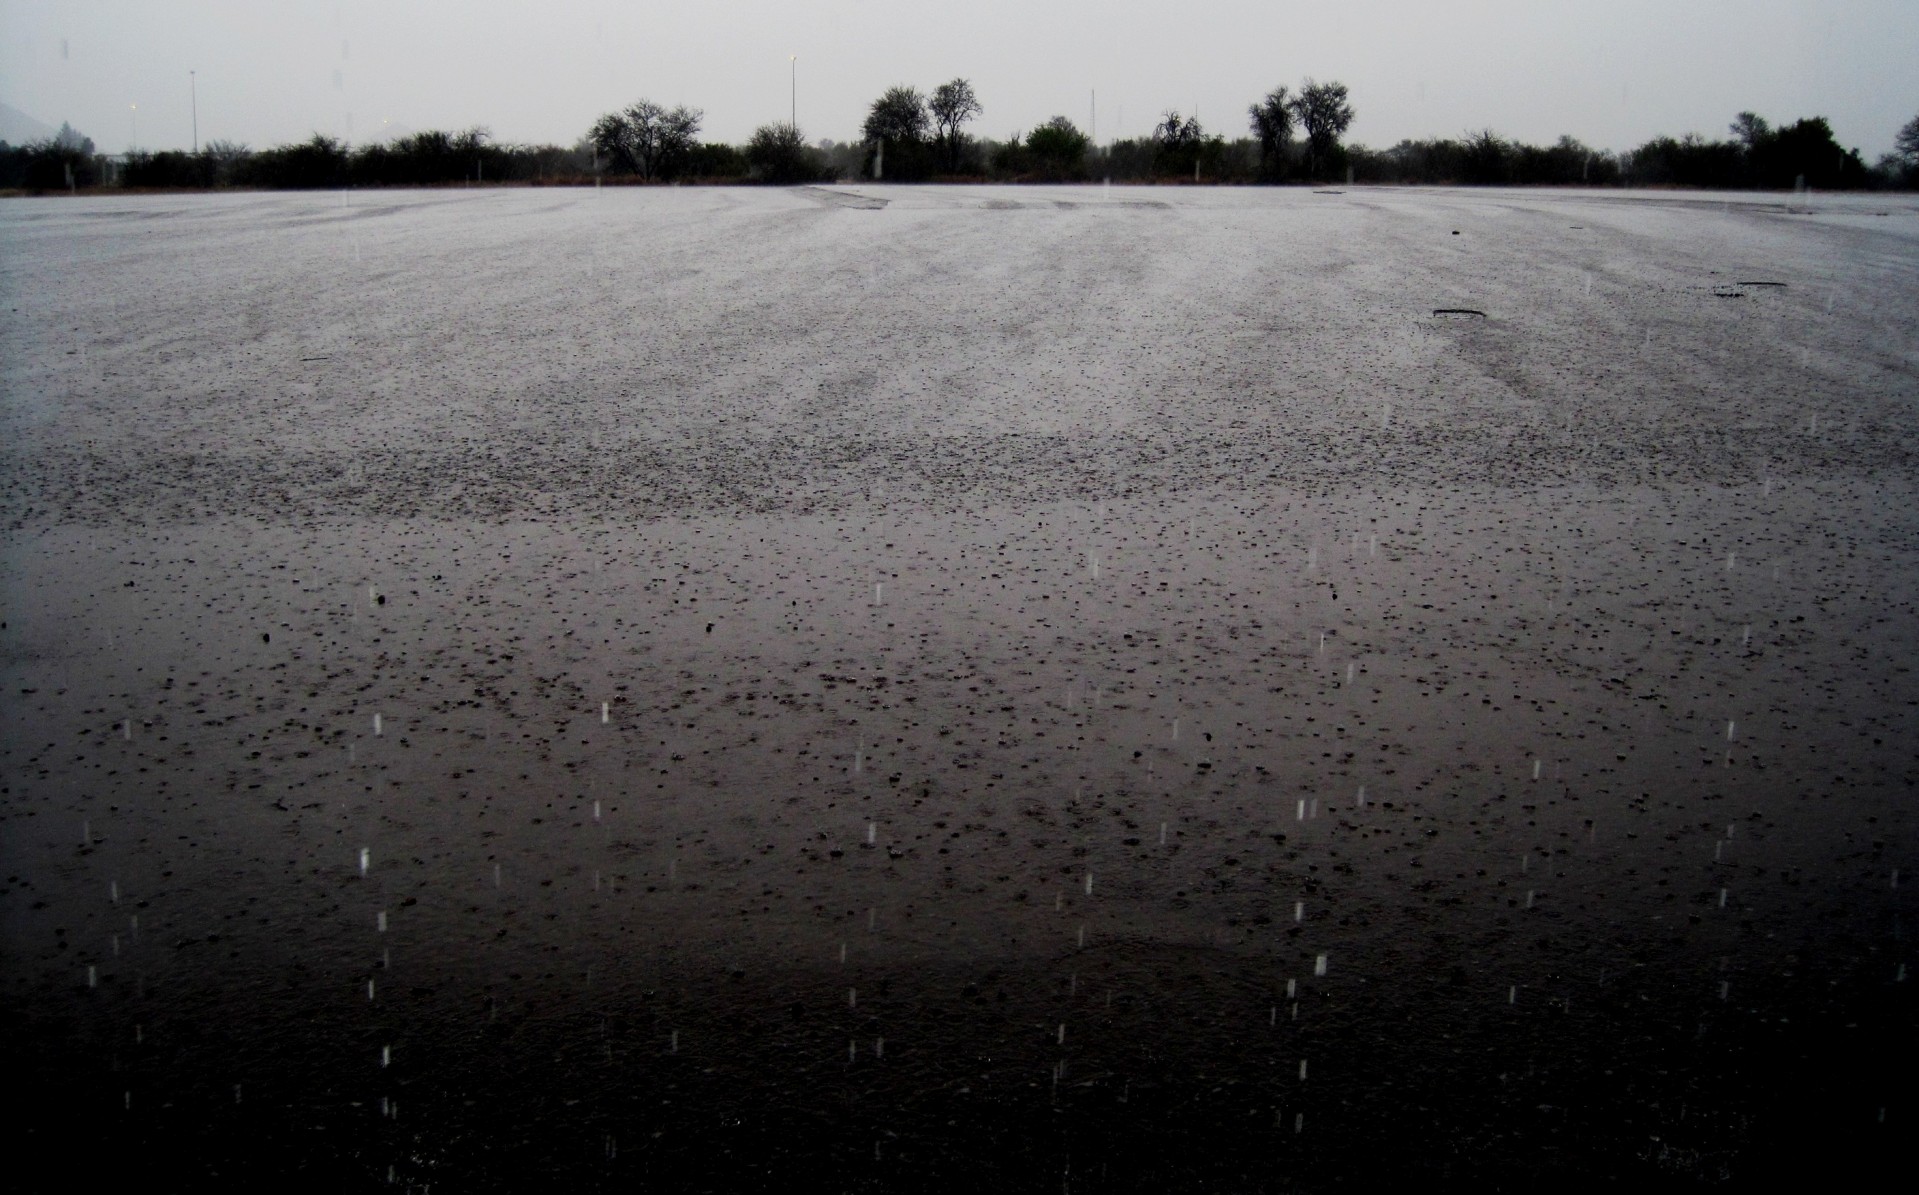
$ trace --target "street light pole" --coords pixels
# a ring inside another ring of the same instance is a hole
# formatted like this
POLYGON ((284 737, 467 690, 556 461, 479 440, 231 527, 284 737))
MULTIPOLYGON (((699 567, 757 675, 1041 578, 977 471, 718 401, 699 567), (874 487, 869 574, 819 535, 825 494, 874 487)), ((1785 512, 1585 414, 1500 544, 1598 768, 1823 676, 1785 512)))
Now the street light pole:
POLYGON ((196 157, 198 153, 197 120, 197 71, 189 70, 192 108, 193 152, 196 157))

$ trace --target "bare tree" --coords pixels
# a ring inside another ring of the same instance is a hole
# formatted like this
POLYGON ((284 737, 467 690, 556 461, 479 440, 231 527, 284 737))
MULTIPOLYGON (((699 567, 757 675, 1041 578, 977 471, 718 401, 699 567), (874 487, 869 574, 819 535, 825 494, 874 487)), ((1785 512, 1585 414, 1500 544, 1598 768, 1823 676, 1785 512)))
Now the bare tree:
POLYGON ((217 139, 207 142, 201 152, 212 164, 213 181, 215 185, 226 185, 234 181, 252 152, 246 144, 224 139, 217 139))
POLYGON ((982 109, 970 82, 962 78, 957 78, 936 88, 927 104, 938 131, 939 138, 946 149, 948 169, 956 171, 960 168, 963 139, 960 126, 982 113, 982 109))
POLYGON ((1903 126, 1895 138, 1895 148, 1898 154, 1910 164, 1919 165, 1919 115, 1903 126))
POLYGON ((1203 140, 1204 132, 1196 117, 1185 118, 1175 109, 1168 109, 1154 130, 1152 138, 1164 148, 1182 148, 1196 145, 1203 140))
POLYGON ((648 100, 640 100, 622 111, 604 115, 594 125, 590 135, 596 149, 616 163, 650 181, 670 171, 678 159, 694 147, 703 116, 700 111, 682 105, 669 110, 648 100))
POLYGON ((1248 107, 1251 127, 1259 142, 1262 161, 1270 175, 1276 177, 1283 167, 1284 155, 1294 126, 1294 117, 1289 89, 1282 85, 1274 89, 1261 101, 1248 107))
POLYGON ((1309 173, 1317 174, 1319 168, 1337 149, 1340 138, 1350 126, 1356 114, 1348 101, 1348 90, 1345 85, 1335 82, 1319 84, 1309 78, 1303 82, 1299 93, 1292 102, 1293 112, 1307 140, 1309 173))

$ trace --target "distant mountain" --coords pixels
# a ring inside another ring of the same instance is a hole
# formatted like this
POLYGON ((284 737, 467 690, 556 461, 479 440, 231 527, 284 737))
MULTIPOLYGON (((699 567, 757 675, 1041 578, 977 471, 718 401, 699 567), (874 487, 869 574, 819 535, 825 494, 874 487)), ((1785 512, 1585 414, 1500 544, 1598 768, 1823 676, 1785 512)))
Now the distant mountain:
POLYGON ((0 139, 17 146, 27 142, 51 137, 57 133, 57 127, 49 125, 7 104, 0 103, 0 139))

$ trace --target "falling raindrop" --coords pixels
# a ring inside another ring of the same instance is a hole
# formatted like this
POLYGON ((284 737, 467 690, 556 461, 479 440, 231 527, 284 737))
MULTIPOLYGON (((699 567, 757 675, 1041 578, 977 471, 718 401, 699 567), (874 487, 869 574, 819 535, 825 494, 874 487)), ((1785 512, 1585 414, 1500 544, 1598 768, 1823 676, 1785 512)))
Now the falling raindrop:
POLYGON ((362 847, 359 853, 359 869, 362 876, 366 875, 368 871, 370 862, 370 848, 362 847))
POLYGON ((1532 777, 1535 781, 1541 778, 1542 760, 1535 759, 1533 762, 1533 775, 1532 777))
POLYGON ((1315 961, 1314 973, 1316 977, 1322 977, 1326 976, 1328 968, 1328 956, 1325 954, 1318 954, 1315 961))
POLYGON ((1728 899, 1728 889, 1722 887, 1719 892, 1718 903, 1718 907, 1722 909, 1726 907, 1728 899))
POLYGON ((383 910, 377 913, 377 918, 376 922, 377 930, 376 932, 383 933, 387 932, 387 912, 383 910))
POLYGON ((602 701, 601 710, 601 723, 605 725, 610 723, 610 703, 602 701))
POLYGON ((1299 1080, 1303 1082, 1307 1079, 1308 1069, 1308 1064, 1306 1059, 1301 1059, 1299 1067, 1299 1080))
POLYGON ((1295 922, 1299 923, 1303 921, 1303 914, 1305 905, 1303 901, 1296 901, 1295 906, 1295 922))
POLYGON ((87 969, 87 986, 92 989, 97 987, 97 968, 93 965, 89 965, 87 969))
POLYGON ((857 1003, 857 992, 855 988, 849 988, 847 996, 848 1008, 856 1007, 857 1003))
POLYGON ((1510 1006, 1516 1004, 1516 985, 1509 986, 1509 997, 1508 1002, 1510 1006))
POLYGON ((383 735, 383 730, 382 715, 376 713, 373 717, 373 726, 376 737, 383 735))
POLYGON ((381 1060, 380 1064, 383 1069, 390 1066, 391 1046, 383 1046, 381 1054, 381 1060))
POLYGON ((868 845, 874 845, 876 842, 876 823, 869 822, 866 834, 866 841, 868 845))

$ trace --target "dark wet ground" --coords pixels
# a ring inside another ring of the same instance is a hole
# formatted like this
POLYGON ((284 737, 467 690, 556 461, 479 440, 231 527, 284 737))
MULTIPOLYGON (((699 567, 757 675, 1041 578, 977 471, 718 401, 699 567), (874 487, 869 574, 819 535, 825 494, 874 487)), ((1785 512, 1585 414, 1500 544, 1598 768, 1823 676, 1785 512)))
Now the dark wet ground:
POLYGON ((113 1171, 150 1189, 1315 1190, 1383 1185, 1756 1186, 1789 1170, 1840 1181, 1909 1159, 1914 1017, 1904 930, 1919 772, 1914 477, 1919 211, 1874 200, 1793 216, 1765 202, 1485 194, 892 189, 867 193, 466 193, 9 203, 4 384, 4 1011, 9 1065, 28 1101, 9 1138, 47 1190, 113 1171))

